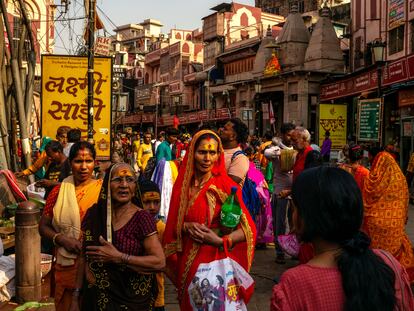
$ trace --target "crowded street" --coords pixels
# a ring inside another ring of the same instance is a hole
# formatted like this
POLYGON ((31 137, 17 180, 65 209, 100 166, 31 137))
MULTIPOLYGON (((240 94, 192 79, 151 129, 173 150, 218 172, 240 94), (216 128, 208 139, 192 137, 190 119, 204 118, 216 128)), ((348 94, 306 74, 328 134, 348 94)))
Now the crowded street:
POLYGON ((288 0, 189 1, 181 0, 138 2, 131 0, 0 0, 0 24, 4 31, 0 39, 0 310, 89 311, 223 311, 227 310, 314 311, 414 311, 414 1, 402 0, 288 0))

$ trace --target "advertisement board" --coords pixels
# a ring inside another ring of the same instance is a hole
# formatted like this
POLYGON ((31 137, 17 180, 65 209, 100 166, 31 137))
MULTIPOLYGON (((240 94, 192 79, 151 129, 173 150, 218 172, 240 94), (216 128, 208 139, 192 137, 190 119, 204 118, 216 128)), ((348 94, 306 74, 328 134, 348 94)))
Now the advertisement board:
POLYGON ((330 138, 332 141, 332 150, 341 150, 346 143, 347 133, 347 105, 321 104, 319 106, 319 146, 322 146, 323 141, 325 137, 325 132, 328 131, 330 132, 330 138))
POLYGON ((382 100, 378 98, 374 99, 364 100, 359 100, 358 107, 357 134, 357 141, 364 141, 379 142, 381 139, 381 131, 382 109, 382 100))
MULTIPOLYGON (((79 128, 82 132, 82 139, 87 139, 87 70, 88 62, 87 57, 52 55, 44 55, 42 58, 42 92, 41 96, 42 112, 42 135, 55 138, 57 128, 61 126, 68 126, 72 128, 79 128)), ((94 125, 94 140, 98 159, 109 159, 110 155, 111 137, 111 111, 112 59, 105 57, 95 57, 94 64, 94 125)))
POLYGON ((111 39, 108 37, 103 37, 99 36, 101 37, 97 37, 95 44, 95 53, 96 55, 109 56, 110 51, 111 39))

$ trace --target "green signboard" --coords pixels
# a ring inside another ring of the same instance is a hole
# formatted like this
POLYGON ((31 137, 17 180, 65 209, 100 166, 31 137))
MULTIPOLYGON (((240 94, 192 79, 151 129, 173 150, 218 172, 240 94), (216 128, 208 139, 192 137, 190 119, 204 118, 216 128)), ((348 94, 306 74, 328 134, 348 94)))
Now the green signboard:
POLYGON ((381 130, 382 108, 382 99, 371 99, 369 100, 363 100, 359 101, 358 114, 358 133, 357 137, 358 141, 366 141, 379 142, 381 138, 381 130))

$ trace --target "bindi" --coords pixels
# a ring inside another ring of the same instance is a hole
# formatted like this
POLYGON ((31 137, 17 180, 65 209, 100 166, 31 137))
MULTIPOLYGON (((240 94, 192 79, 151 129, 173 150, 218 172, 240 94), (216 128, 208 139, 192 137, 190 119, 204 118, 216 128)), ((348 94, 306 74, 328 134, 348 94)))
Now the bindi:
POLYGON ((117 174, 114 176, 125 177, 133 176, 132 172, 128 169, 127 168, 123 168, 119 170, 118 170, 117 174))
POLYGON ((212 142, 208 142, 208 143, 201 145, 201 150, 210 151, 217 151, 217 145, 212 142))

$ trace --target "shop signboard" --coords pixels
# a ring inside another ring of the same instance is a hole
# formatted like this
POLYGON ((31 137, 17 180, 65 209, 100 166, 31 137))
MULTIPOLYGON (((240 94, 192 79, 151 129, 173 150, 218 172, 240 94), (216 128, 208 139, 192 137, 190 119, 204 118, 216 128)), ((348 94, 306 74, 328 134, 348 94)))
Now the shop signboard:
POLYGON ((97 37, 95 45, 95 54, 98 55, 109 56, 110 52, 111 39, 108 37, 104 37, 101 36, 97 37))
MULTIPOLYGON (((57 128, 61 126, 68 126, 72 128, 79 128, 82 132, 83 139, 87 138, 88 117, 87 102, 88 89, 87 88, 87 73, 88 61, 87 57, 51 55, 43 55, 42 60, 42 94, 41 98, 42 108, 42 136, 55 137, 57 128)), ((110 159, 111 122, 111 115, 112 59, 108 57, 95 57, 94 68, 94 138, 96 145, 97 157, 100 159, 110 159)))
POLYGON ((377 99, 361 100, 359 101, 358 106, 357 134, 357 140, 362 141, 379 142, 381 139, 381 131, 382 109, 382 99, 375 98, 377 99))
POLYGON ((321 146, 323 142, 325 132, 328 131, 330 132, 330 138, 332 141, 332 149, 341 150, 346 143, 347 131, 347 105, 321 104, 319 106, 319 145, 321 146))
MULTIPOLYGON (((378 69, 372 69, 367 72, 347 78, 341 79, 336 82, 321 85, 321 90, 320 97, 321 101, 324 101, 342 97, 346 97, 368 91, 374 90, 378 88, 378 69)), ((402 58, 388 63, 381 68, 382 78, 382 85, 387 86, 402 82, 409 81, 414 79, 414 55, 402 58)))
POLYGON ((404 13, 405 1, 403 0, 389 0, 388 11, 388 29, 392 29, 404 24, 404 17, 405 17, 404 13))

